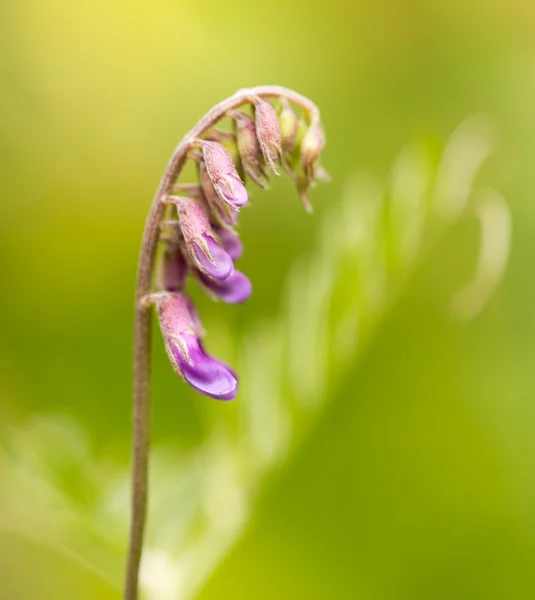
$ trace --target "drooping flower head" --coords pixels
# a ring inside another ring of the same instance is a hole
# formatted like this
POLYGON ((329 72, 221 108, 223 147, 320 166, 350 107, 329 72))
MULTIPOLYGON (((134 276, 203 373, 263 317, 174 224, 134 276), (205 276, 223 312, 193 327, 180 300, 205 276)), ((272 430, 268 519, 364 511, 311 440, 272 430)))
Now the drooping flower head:
POLYGON ((217 119, 206 129, 200 139, 192 139, 187 156, 197 163, 198 182, 193 184, 173 183, 173 189, 188 196, 167 196, 166 204, 176 205, 178 220, 164 222, 172 227, 172 237, 159 239, 166 244, 160 256, 158 283, 159 292, 150 295, 149 300, 156 304, 165 346, 173 367, 182 378, 197 391, 212 398, 227 400, 235 398, 238 382, 237 374, 224 363, 207 354, 202 343, 202 329, 191 299, 185 292, 188 275, 212 298, 230 304, 242 303, 250 297, 253 288, 247 276, 235 268, 234 264, 243 254, 243 246, 236 230, 239 210, 248 203, 248 193, 232 158, 236 158, 241 173, 263 188, 267 187, 269 171, 277 174, 277 165, 281 164, 293 178, 305 207, 310 211, 309 188, 326 175, 319 163, 325 141, 317 107, 308 101, 300 103, 302 112, 298 117, 290 101, 298 102, 294 93, 289 100, 283 95, 277 98, 272 89, 267 95, 278 107, 278 113, 270 102, 252 90, 244 92, 244 99, 220 114, 220 119, 228 117, 233 125, 233 132, 217 127, 217 119))

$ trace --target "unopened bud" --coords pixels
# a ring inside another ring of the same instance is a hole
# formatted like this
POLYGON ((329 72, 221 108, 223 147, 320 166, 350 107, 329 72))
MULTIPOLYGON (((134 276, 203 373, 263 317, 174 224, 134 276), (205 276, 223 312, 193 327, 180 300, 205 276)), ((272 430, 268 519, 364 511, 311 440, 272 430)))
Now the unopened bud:
POLYGON ((267 102, 258 97, 254 99, 255 110, 256 130, 258 141, 264 157, 271 170, 274 174, 279 175, 274 161, 280 161, 281 155, 281 135, 278 118, 276 113, 272 106, 267 102))
POLYGON ((304 137, 301 144, 301 161, 306 175, 309 182, 314 181, 314 170, 320 156, 321 152, 325 145, 325 139, 322 127, 318 117, 313 120, 304 137))
POLYGON ((294 148, 297 135, 299 122, 297 116, 290 103, 287 99, 283 98, 282 97, 281 102, 282 109, 279 116, 279 122, 280 128, 282 149, 284 153, 290 153, 294 148))
POLYGON ((256 184, 265 189, 267 185, 264 179, 262 168, 262 156, 257 136, 255 123, 249 116, 239 111, 232 111, 228 114, 234 119, 236 134, 238 151, 245 174, 251 178, 256 184))
POLYGON ((247 191, 241 180, 230 155, 224 146, 216 142, 205 142, 202 147, 203 157, 209 177, 216 192, 221 199, 232 207, 237 209, 247 204, 248 198, 247 191))
POLYGON ((218 224, 223 227, 232 228, 237 224, 238 216, 238 212, 231 206, 221 200, 214 187, 210 178, 206 165, 202 159, 197 162, 200 183, 205 202, 208 207, 210 215, 210 221, 218 224))

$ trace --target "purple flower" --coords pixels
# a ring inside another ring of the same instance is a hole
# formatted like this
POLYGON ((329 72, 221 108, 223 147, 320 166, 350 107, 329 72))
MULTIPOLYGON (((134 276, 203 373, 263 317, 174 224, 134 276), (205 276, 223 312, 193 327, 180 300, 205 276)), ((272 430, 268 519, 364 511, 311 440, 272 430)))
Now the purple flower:
POLYGON ((238 217, 238 213, 235 207, 229 205, 221 200, 212 183, 204 160, 200 159, 198 162, 198 170, 201 190, 206 204, 212 216, 212 220, 223 226, 232 227, 237 224, 238 217))
POLYGON ((192 240, 191 244, 195 260, 201 270, 211 277, 217 280, 224 280, 230 276, 233 271, 233 263, 232 259, 229 255, 215 240, 210 234, 203 233, 200 239, 192 240))
POLYGON ((201 328, 199 320, 191 299, 183 293, 161 292, 153 295, 152 299, 156 304, 162 333, 167 353, 175 370, 189 385, 202 394, 220 400, 231 400, 236 396, 238 381, 237 375, 229 366, 207 354, 201 342, 201 328))
POLYGON ((181 231, 183 235, 188 254, 198 269, 208 276, 218 280, 225 280, 233 271, 233 262, 231 257, 217 242, 209 223, 208 217, 203 207, 192 199, 184 198, 177 205, 181 231))
POLYGON ((202 285, 224 302, 231 304, 236 304, 244 302, 250 297, 252 289, 251 282, 244 274, 239 271, 235 270, 228 278, 221 282, 211 280, 198 271, 196 274, 202 285))
POLYGON ((165 247, 161 259, 158 277, 159 289, 170 291, 180 291, 184 289, 189 269, 181 248, 179 243, 172 242, 168 242, 165 247))
POLYGON ((248 196, 247 191, 237 172, 231 157, 223 145, 216 142, 205 142, 202 147, 204 160, 210 180, 219 197, 227 204, 236 209, 246 205, 248 201, 248 196))
POLYGON ((241 256, 243 252, 243 246, 240 239, 235 231, 222 227, 214 227, 214 229, 222 246, 231 258, 234 261, 238 260, 241 256))

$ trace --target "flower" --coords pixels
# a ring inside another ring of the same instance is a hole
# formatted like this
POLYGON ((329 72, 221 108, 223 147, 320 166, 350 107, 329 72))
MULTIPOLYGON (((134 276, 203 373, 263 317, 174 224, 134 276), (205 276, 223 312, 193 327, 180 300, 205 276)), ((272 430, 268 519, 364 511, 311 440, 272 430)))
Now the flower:
POLYGON ((200 393, 218 400, 231 400, 236 396, 238 381, 237 375, 228 365, 206 353, 201 340, 201 325, 192 301, 186 294, 177 292, 160 292, 152 295, 149 300, 155 302, 166 350, 173 367, 183 380, 200 393))
POLYGON ((159 287, 164 290, 171 291, 180 291, 185 288, 186 280, 189 270, 187 263, 179 243, 174 240, 166 243, 161 259, 158 277, 159 287))
POLYGON ((269 170, 277 174, 277 163, 293 178, 302 201, 308 211, 312 210, 309 200, 309 190, 316 181, 328 177, 320 164, 320 155, 325 142, 317 108, 308 100, 293 92, 287 94, 278 87, 265 92, 260 88, 260 96, 253 90, 244 90, 240 100, 233 99, 214 119, 200 122, 195 134, 185 140, 186 151, 182 158, 194 160, 197 166, 197 181, 193 183, 180 183, 177 176, 168 182, 172 193, 186 195, 165 195, 163 203, 176 206, 179 221, 169 219, 169 215, 162 211, 161 226, 171 226, 170 235, 160 236, 159 241, 166 244, 159 256, 158 292, 149 295, 149 299, 156 303, 167 352, 174 368, 187 383, 204 395, 225 400, 236 397, 237 375, 224 363, 207 354, 202 343, 202 329, 192 302, 185 293, 187 279, 190 274, 209 296, 230 304, 242 303, 250 297, 253 288, 247 276, 233 267, 242 254, 243 246, 236 230, 240 208, 248 204, 248 194, 240 175, 253 181, 263 188, 267 187, 269 170), (219 122, 224 119, 232 119, 234 131, 219 127, 219 122), (295 105, 300 107, 300 115, 295 114, 295 105))
POLYGON ((234 230, 218 226, 214 226, 213 229, 217 236, 221 245, 231 258, 234 261, 238 260, 241 256, 243 252, 243 246, 240 239, 234 230))
POLYGON ((232 273, 234 268, 232 259, 226 251, 217 243, 207 215, 201 204, 189 198, 176 198, 180 227, 189 256, 197 268, 206 275, 217 280, 224 280, 232 273))
POLYGON ((218 195, 222 200, 233 208, 238 209, 248 203, 248 196, 247 191, 241 180, 232 160, 228 152, 223 145, 217 142, 203 142, 202 147, 203 157, 209 177, 214 188, 218 195))
POLYGON ((237 210, 221 200, 212 183, 204 160, 200 159, 198 162, 198 173, 200 182, 200 186, 204 200, 209 210, 212 221, 224 227, 232 227, 237 224, 238 216, 237 210))

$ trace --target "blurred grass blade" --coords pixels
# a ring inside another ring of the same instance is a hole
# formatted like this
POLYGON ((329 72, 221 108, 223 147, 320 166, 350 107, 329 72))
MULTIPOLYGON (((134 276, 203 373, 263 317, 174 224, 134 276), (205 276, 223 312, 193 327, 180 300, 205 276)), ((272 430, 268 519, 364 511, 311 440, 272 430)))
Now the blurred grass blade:
POLYGON ((486 305, 496 290, 504 274, 509 255, 512 231, 511 215, 507 204, 501 195, 494 191, 488 190, 478 194, 473 202, 472 209, 481 227, 479 253, 475 270, 472 280, 455 295, 451 308, 452 316, 458 320, 467 321, 476 317, 486 305))

